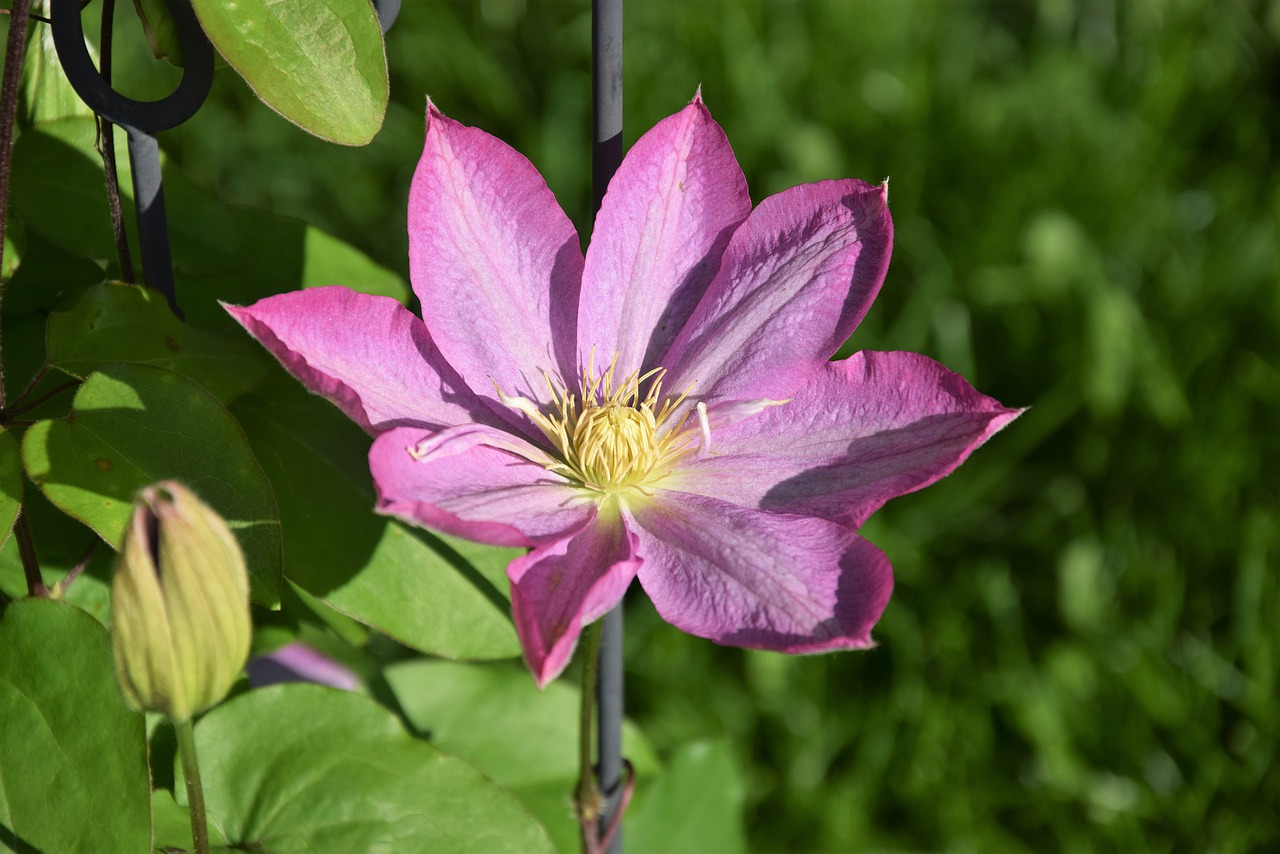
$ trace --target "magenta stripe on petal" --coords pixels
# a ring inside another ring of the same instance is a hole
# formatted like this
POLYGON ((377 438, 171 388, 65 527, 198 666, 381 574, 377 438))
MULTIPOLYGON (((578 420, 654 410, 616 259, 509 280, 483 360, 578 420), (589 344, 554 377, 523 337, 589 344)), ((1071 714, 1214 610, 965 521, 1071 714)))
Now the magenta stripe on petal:
POLYGON ((887 604, 893 586, 891 566, 882 552, 845 526, 817 518, 768 513, 693 494, 662 492, 651 502, 632 509, 639 528, 640 582, 663 618, 684 631, 727 645, 800 653, 871 646, 870 631, 887 604))
POLYGON ((855 180, 836 180, 798 186, 765 199, 732 235, 720 271, 662 362, 669 370, 668 387, 682 389, 694 382, 694 395, 705 400, 787 398, 840 347, 861 320, 879 290, 888 266, 892 241, 892 226, 886 202, 887 189, 855 180))

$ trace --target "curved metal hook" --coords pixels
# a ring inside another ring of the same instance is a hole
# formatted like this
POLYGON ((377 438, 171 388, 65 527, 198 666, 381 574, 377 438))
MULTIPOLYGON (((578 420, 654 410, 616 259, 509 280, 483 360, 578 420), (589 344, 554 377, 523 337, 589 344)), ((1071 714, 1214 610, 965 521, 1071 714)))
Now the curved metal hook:
POLYGON ((105 81, 93 63, 84 40, 79 0, 52 0, 50 13, 54 43, 60 62, 69 81, 79 97, 95 112, 114 124, 151 134, 174 127, 190 118, 204 102, 211 88, 214 66, 213 48, 201 28, 189 3, 184 0, 165 0, 183 50, 184 66, 181 81, 173 93, 158 101, 138 101, 119 94, 105 81))

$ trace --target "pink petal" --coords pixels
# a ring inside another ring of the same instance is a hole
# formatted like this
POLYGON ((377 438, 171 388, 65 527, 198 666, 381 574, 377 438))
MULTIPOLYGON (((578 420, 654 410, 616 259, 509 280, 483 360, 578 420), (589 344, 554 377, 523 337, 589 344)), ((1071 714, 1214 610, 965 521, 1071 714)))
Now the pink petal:
POLYGON ((690 459, 663 486, 720 498, 744 506, 832 519, 856 528, 889 499, 927 486, 957 468, 972 452, 1021 413, 973 389, 962 377, 927 357, 915 353, 863 351, 843 361, 826 363, 788 404, 771 407, 718 431, 713 423, 711 453, 690 459))
POLYGON ((542 401, 547 397, 543 374, 576 376, 576 315, 583 260, 575 230, 533 165, 499 139, 446 118, 430 105, 425 146, 411 186, 408 213, 411 279, 433 338, 448 361, 476 393, 490 401, 496 412, 505 412, 492 389, 495 382, 504 393, 542 401))
POLYGON ((767 513, 699 495, 662 492, 659 500, 634 508, 634 518, 639 527, 640 581, 662 618, 682 630, 723 644, 798 653, 871 646, 870 631, 887 604, 892 587, 892 569, 883 553, 846 527, 818 518, 767 513))
POLYGON ((586 365, 594 347, 596 365, 607 364, 617 353, 619 377, 652 365, 665 352, 717 272, 724 249, 735 227, 750 213, 751 205, 745 179, 724 133, 697 96, 686 109, 659 122, 632 147, 612 180, 601 207, 586 258, 579 312, 578 344, 581 364, 586 365))
POLYGON ((436 433, 414 428, 396 428, 376 438, 368 458, 378 495, 377 511, 443 532, 491 544, 516 547, 544 545, 578 533, 595 516, 591 501, 533 459, 546 458, 543 452, 518 437, 483 425, 464 425, 436 433))
POLYGON ((837 180, 797 186, 765 199, 732 236, 718 274, 662 362, 670 371, 666 387, 680 390, 695 381, 694 395, 705 400, 721 399, 786 398, 835 352, 861 320, 880 288, 889 262, 893 230, 886 202, 886 189, 854 180, 837 180))
POLYGON ((436 427, 493 418, 439 354, 422 322, 393 299, 354 292, 345 288, 331 286, 286 293, 263 299, 248 308, 223 304, 227 311, 311 391, 327 398, 370 433, 405 424, 436 427))
POLYGON ((626 527, 619 516, 616 504, 610 503, 600 507, 600 514, 593 523, 576 535, 542 547, 512 562, 508 568, 513 614, 527 663, 539 687, 543 687, 561 673, 570 659, 583 626, 601 617, 621 600, 642 562, 636 556, 636 538, 626 527))
POLYGON ((256 688, 274 684, 303 681, 326 685, 349 691, 357 691, 361 684, 358 676, 345 666, 300 642, 292 642, 269 654, 251 659, 246 666, 246 671, 252 686, 256 688))

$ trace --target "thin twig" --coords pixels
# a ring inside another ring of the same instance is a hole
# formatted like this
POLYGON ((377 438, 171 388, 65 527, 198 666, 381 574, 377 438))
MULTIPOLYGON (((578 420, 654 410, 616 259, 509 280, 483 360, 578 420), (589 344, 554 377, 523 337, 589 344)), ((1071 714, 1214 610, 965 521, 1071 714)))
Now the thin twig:
POLYGON ((44 598, 48 596, 48 589, 45 585, 41 574, 33 540, 27 520, 25 512, 21 509, 15 521, 14 531, 26 580, 29 596, 44 598))
POLYGON ((73 582, 84 572, 95 553, 101 541, 95 538, 85 550, 77 562, 63 578, 54 584, 54 598, 60 598, 65 595, 73 582))
MULTIPOLYGON (((28 0, 14 0, 7 41, 2 83, 0 81, 0 269, 3 265, 3 247, 7 219, 13 131, 17 105, 21 66, 25 51, 26 33, 30 10, 28 0)), ((6 407, 3 381, 3 363, 0 359, 0 412, 6 407)), ((0 298, 2 298, 2 281, 0 281, 0 298)), ((0 354, 3 340, 0 335, 0 354)))
MULTIPOLYGON (((24 414, 32 410, 63 391, 78 386, 80 381, 76 380, 70 380, 41 395, 41 396, 35 400, 25 404, 6 411, 6 416, 16 416, 24 414)), ((6 417, 6 423, 10 423, 6 417)))
MULTIPOLYGON (((130 284, 136 281, 124 224, 114 141, 113 124, 100 114, 97 118, 100 152, 104 166, 108 199, 113 231, 122 279, 130 284)), ((102 12, 100 46, 101 57, 100 74, 109 85, 112 80, 112 69, 113 19, 115 0, 104 0, 102 12)))
POLYGON ((601 814, 602 798, 596 779, 596 773, 592 758, 592 741, 596 685, 603 624, 598 621, 585 630, 579 729, 579 778, 574 797, 576 812, 581 827, 583 847, 586 854, 598 854, 600 847, 599 819, 601 814))

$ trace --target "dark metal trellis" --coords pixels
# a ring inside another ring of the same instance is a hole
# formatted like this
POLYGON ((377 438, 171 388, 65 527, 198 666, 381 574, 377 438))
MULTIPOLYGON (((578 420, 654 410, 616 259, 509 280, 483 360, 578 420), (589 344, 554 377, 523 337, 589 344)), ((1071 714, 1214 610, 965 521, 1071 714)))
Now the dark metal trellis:
MULTIPOLYGON (((622 80, 623 0, 592 0, 593 192, 597 213, 609 182, 622 160, 622 80)), ((621 730, 624 703, 623 680, 623 615, 621 603, 604 617, 597 681, 597 776, 604 803, 599 822, 602 834, 612 824, 619 809, 624 790, 621 748, 621 730)), ((621 853, 621 831, 619 827, 612 837, 607 850, 610 854, 621 853)))
POLYGON ((186 121, 200 108, 211 89, 214 63, 212 46, 204 34, 187 0, 166 0, 183 51, 184 61, 183 77, 174 92, 159 101, 140 102, 117 93, 94 65, 85 43, 78 0, 53 0, 50 9, 53 39, 61 65, 77 95, 97 114, 124 129, 127 135, 143 273, 147 284, 164 295, 175 315, 183 317, 177 304, 167 224, 158 145, 155 134, 186 121))

